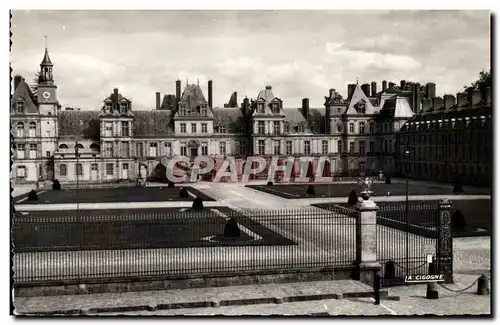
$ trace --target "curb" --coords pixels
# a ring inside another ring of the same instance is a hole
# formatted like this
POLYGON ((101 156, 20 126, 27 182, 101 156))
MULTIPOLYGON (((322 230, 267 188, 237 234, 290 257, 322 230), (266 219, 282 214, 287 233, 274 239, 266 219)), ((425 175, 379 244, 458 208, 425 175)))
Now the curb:
MULTIPOLYGON (((43 316, 54 315, 87 315, 103 313, 114 313, 133 312, 148 311, 152 312, 162 310, 185 309, 214 307, 251 305, 264 304, 279 304, 297 302, 332 299, 339 300, 351 298, 373 298, 374 292, 350 292, 348 293, 339 294, 333 293, 289 296, 283 297, 250 298, 246 299, 220 300, 216 300, 192 302, 180 302, 160 304, 149 304, 130 306, 104 307, 102 308, 76 309, 47 311, 39 312, 18 312, 18 315, 32 316, 37 315, 43 316)), ((393 296, 389 297, 388 291, 380 291, 380 298, 383 300, 391 300, 400 301, 400 296, 393 296)))

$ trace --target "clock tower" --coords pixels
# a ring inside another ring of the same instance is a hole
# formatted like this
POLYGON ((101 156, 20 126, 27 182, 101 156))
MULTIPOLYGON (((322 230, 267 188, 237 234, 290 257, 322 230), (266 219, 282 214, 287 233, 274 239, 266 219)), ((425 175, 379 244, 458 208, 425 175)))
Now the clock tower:
POLYGON ((57 87, 54 83, 53 78, 53 65, 51 61, 49 55, 48 50, 46 47, 44 57, 40 65, 39 79, 37 96, 38 96, 39 111, 41 115, 56 115, 59 104, 57 98, 57 87))

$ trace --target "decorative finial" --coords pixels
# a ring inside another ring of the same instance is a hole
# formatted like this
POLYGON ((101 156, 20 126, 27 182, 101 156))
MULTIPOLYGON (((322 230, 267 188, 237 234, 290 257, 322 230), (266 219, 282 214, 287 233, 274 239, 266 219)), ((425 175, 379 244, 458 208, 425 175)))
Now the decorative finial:
POLYGON ((356 84, 358 84, 359 83, 358 78, 357 76, 356 80, 356 84))
POLYGON ((189 81, 188 83, 188 78, 186 78, 186 85, 188 85, 189 81))
POLYGON ((199 87, 199 77, 197 80, 197 84, 199 87))
POLYGON ((48 44, 47 35, 45 35, 45 36, 45 46, 46 50, 48 47, 47 42, 48 44))

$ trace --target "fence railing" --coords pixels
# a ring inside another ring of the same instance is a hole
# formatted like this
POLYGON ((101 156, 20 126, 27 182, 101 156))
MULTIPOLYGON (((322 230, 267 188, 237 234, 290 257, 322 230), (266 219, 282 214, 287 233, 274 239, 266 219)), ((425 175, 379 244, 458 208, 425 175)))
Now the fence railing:
POLYGON ((14 281, 19 284, 59 281, 84 281, 88 279, 117 278, 202 274, 299 268, 328 267, 351 265, 355 262, 356 219, 330 211, 304 210, 253 210, 247 213, 237 212, 228 208, 215 208, 195 212, 189 211, 182 212, 127 214, 116 215, 103 212, 97 216, 88 211, 70 212, 66 216, 56 215, 18 215, 14 217, 12 226, 14 281))

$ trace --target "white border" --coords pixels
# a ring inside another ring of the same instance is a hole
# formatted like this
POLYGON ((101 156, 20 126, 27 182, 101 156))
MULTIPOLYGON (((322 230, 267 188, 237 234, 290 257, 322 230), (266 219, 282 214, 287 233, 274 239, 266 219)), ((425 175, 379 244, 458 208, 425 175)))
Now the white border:
MULTIPOLYGON (((466 1, 461 0, 437 2, 428 0, 412 1, 389 1, 385 0, 373 1, 364 0, 352 1, 341 1, 331 2, 315 0, 301 1, 281 1, 259 0, 230 2, 193 0, 189 1, 179 1, 164 3, 157 0, 140 0, 141 7, 137 7, 138 1, 97 1, 93 0, 81 1, 25 1, 20 0, 11 3, 11 8, 18 9, 165 9, 310 9, 330 9, 334 10, 345 9, 376 9, 380 10, 391 9, 467 9, 472 10, 483 9, 490 9, 496 11, 499 1, 485 0, 466 1)), ((7 92, 9 88, 9 72, 7 64, 9 57, 8 41, 4 39, 0 44, 1 48, 0 54, 4 63, 2 67, 4 77, 0 79, 4 90, 0 95, 4 104, 1 111, 5 118, 0 118, 0 129, 5 133, 1 138, 1 152, 6 153, 9 149, 9 141, 6 133, 9 128, 8 108, 9 96, 7 92)), ((9 243, 10 234, 7 222, 9 213, 6 208, 9 204, 8 198, 10 193, 8 189, 9 177, 7 172, 9 168, 9 161, 5 155, 0 161, 2 173, 2 200, 5 213, 3 214, 4 224, 1 228, 3 232, 2 259, 5 263, 10 260, 9 243)), ((5 265, 2 269, 2 299, 3 305, 2 324, 14 323, 14 319, 8 316, 10 305, 10 273, 5 265)), ((8 35, 7 30, 9 25, 8 2, 3 1, 0 19, 4 28, 2 35, 8 35)), ((370 322, 385 320, 375 318, 366 320, 370 322)), ((207 319, 212 322, 224 321, 224 319, 207 319)), ((288 319, 274 319, 271 321, 291 321, 288 319)), ((301 323, 311 321, 306 319, 298 319, 301 323)), ((168 319, 167 322, 177 322, 177 319, 168 319)), ((345 320, 336 319, 332 322, 345 322, 345 320)), ((227 319, 232 322, 241 321, 238 319, 227 319)), ((100 323, 102 319, 89 319, 100 323)), ((143 319, 132 321, 136 323, 143 322, 143 319)), ((41 321, 52 322, 52 319, 45 319, 41 321)), ((499 139, 495 138, 495 144, 500 143, 499 139)), ((496 228, 498 229, 500 223, 497 219, 496 228)), ((61 320, 65 322, 73 319, 69 318, 61 320)), ((78 319, 89 324, 89 320, 78 319)), ((497 86, 494 93, 500 93, 497 86)), ((495 186, 499 179, 495 176, 495 186)), ((496 190, 494 202, 498 202, 496 195, 496 190)), ((496 137, 499 132, 494 132, 496 137)), ((496 292, 495 287, 492 292, 496 292)), ((259 322, 264 320, 259 318, 259 322)), ((425 320, 430 322, 435 320, 425 320)))

